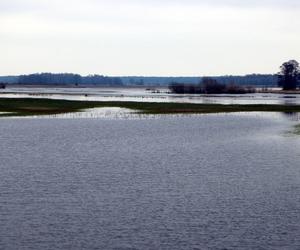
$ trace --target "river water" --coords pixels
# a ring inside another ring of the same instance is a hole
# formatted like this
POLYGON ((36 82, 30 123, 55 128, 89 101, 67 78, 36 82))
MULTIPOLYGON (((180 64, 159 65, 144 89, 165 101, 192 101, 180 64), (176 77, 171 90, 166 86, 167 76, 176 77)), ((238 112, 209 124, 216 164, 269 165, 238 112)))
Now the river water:
POLYGON ((288 133, 296 123, 283 114, 246 113, 190 116, 159 116, 154 119, 140 118, 129 119, 115 118, 77 119, 54 118, 0 119, 0 249, 184 249, 300 249, 300 140, 298 136, 288 133))

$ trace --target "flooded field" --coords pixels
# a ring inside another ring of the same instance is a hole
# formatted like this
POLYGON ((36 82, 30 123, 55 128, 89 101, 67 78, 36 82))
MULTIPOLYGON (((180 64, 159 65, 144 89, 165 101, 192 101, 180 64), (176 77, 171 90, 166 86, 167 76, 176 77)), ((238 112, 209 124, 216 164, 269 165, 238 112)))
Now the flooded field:
POLYGON ((154 119, 136 117, 132 119, 109 116, 95 119, 75 117, 43 118, 28 118, 24 119, 4 118, 0 119, 0 172, 0 249, 7 249, 250 249, 298 249, 300 245, 300 167, 300 137, 289 133, 298 120, 289 114, 241 113, 231 114, 180 116, 158 116, 154 119))
POLYGON ((43 98, 92 101, 124 101, 147 102, 175 102, 194 103, 217 104, 294 104, 300 104, 300 95, 294 94, 266 94, 260 93, 240 95, 181 95, 168 93, 168 89, 166 88, 151 89, 141 88, 8 88, 4 90, 0 90, 0 97, 11 97, 16 98, 20 97, 43 98))

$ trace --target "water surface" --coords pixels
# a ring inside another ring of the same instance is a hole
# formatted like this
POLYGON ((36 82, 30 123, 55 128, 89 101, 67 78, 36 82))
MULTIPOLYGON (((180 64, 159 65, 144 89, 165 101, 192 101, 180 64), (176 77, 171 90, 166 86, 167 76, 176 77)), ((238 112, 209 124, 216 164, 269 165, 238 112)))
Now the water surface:
POLYGON ((300 95, 294 94, 271 94, 259 93, 240 95, 233 95, 223 94, 217 95, 189 94, 185 95, 179 94, 171 94, 167 88, 157 88, 155 91, 140 87, 140 88, 119 87, 117 88, 108 87, 96 88, 46 88, 28 87, 10 88, 0 90, 0 97, 21 98, 19 97, 61 99, 72 100, 95 101, 123 101, 146 102, 169 102, 192 103, 219 104, 279 104, 300 105, 300 95))
POLYGON ((161 116, 155 119, 12 119, 0 119, 0 249, 191 249, 300 249, 300 141, 299 137, 285 134, 295 123, 284 116, 258 113, 248 114, 202 115, 194 116, 161 116))

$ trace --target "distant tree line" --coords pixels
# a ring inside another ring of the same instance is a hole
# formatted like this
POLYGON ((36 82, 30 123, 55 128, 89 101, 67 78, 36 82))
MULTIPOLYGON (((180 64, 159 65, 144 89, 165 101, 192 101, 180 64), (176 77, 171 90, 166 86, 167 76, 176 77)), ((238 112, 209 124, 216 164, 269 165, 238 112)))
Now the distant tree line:
POLYGON ((18 82, 18 76, 0 76, 0 83, 5 84, 13 84, 18 82))
POLYGON ((210 88, 214 88, 214 92, 238 92, 251 91, 245 86, 267 87, 274 87, 278 85, 285 90, 293 90, 299 87, 300 77, 300 70, 299 63, 293 59, 281 65, 279 74, 254 74, 242 76, 230 76, 202 77, 140 77, 136 76, 120 77, 109 77, 101 75, 94 75, 82 76, 78 74, 62 73, 58 74, 48 73, 33 74, 16 76, 0 76, 0 82, 2 87, 8 84, 29 84, 62 85, 92 85, 115 86, 123 85, 158 86, 170 86, 171 91, 188 93, 211 92, 210 88), (203 83, 200 88, 199 81, 203 83), (238 88, 238 86, 244 86, 243 88, 238 88))
MULTIPOLYGON (((229 84, 234 82, 235 84, 240 85, 248 86, 248 85, 264 87, 272 87, 277 86, 277 74, 249 74, 251 75, 239 76, 212 76, 208 78, 214 79, 218 81, 218 83, 225 84, 229 84)), ((152 86, 167 86, 175 82, 181 84, 189 84, 194 85, 199 83, 204 77, 151 77, 131 76, 126 77, 121 77, 122 81, 123 81, 124 85, 134 85, 139 86, 137 85, 152 86)))
MULTIPOLYGON (((118 85, 122 84, 130 86, 167 86, 172 83, 191 84, 197 84, 201 81, 203 77, 141 77, 137 76, 119 77, 107 77, 100 75, 91 75, 83 77, 77 74, 61 74, 44 73, 40 74, 36 74, 17 76, 0 76, 0 82, 8 84, 60 84, 81 84, 118 85)), ((229 84, 233 82, 236 84, 241 85, 247 86, 248 85, 264 87, 272 87, 277 86, 278 78, 276 74, 272 75, 270 74, 250 74, 252 75, 238 76, 223 76, 209 77, 218 81, 218 83, 225 84, 229 84)))
POLYGON ((49 73, 42 73, 38 74, 20 75, 18 78, 18 83, 21 84, 32 84, 37 85, 42 84, 49 85, 53 84, 54 85, 82 85, 86 84, 91 85, 101 85, 114 86, 123 85, 122 80, 118 77, 108 77, 100 75, 94 75, 84 76, 84 77, 78 74, 64 73, 57 74, 49 73))
POLYGON ((207 77, 201 79, 203 80, 198 84, 189 84, 173 83, 169 85, 169 88, 172 93, 183 94, 240 94, 253 93, 255 92, 255 88, 248 86, 244 86, 236 84, 232 82, 228 84, 219 83, 216 79, 207 77))

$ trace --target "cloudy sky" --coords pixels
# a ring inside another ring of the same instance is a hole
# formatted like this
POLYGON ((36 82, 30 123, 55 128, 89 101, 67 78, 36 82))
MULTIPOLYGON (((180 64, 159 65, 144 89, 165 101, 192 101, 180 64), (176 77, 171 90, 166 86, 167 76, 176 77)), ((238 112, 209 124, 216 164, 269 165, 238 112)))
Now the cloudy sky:
POLYGON ((235 74, 260 73, 272 73, 277 71, 280 64, 289 59, 300 60, 300 0, 147 0, 0 0, 0 75, 31 73, 36 72, 74 72, 84 74, 95 73, 109 75, 135 75, 186 76, 235 74))

